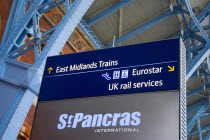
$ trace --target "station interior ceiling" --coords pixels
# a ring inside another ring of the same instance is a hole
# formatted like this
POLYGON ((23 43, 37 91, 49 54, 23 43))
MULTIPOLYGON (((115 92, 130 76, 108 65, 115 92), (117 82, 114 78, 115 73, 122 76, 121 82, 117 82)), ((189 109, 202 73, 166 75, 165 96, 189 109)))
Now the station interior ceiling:
MULTIPOLYGON (((91 28, 98 37, 101 42, 107 46, 111 47, 112 43, 114 39, 118 46, 122 46, 135 44, 148 42, 155 41, 172 38, 178 34, 179 34, 181 29, 185 26, 182 19, 181 15, 173 15, 168 17, 164 20, 160 22, 146 30, 141 31, 136 34, 132 37, 128 37, 122 41, 122 43, 116 42, 122 37, 127 34, 144 25, 150 21, 166 13, 171 10, 169 5, 171 4, 171 0, 137 0, 132 2, 118 11, 106 17, 92 25, 91 28)), ((87 23, 91 23, 91 19, 92 19, 101 12, 119 2, 120 1, 114 0, 108 1, 95 1, 85 15, 84 18, 87 23)), ((196 76, 187 81, 187 92, 192 91, 202 86, 204 80, 202 76, 196 76)), ((188 106, 191 105, 208 97, 209 91, 207 90, 205 91, 201 91, 193 96, 187 97, 187 102, 188 106)), ((198 15, 205 7, 205 6, 209 4, 209 0, 204 0, 200 1, 196 0, 191 0, 191 5, 194 10, 195 15, 198 15)), ((202 22, 202 26, 205 26, 209 24, 209 18, 207 18, 202 22)), ((202 119, 201 123, 206 124, 210 122, 210 118, 202 119)), ((188 139, 198 139, 198 136, 193 136, 188 139)))
MULTIPOLYGON (((195 46, 202 46, 202 42, 209 43, 204 41, 202 32, 198 28, 197 30, 191 27, 195 34, 191 35, 191 32, 186 31, 188 25, 193 26, 193 17, 189 14, 187 6, 179 8, 178 3, 184 3, 184 0, 114 0, 95 0, 83 17, 82 20, 88 28, 92 32, 92 36, 89 35, 81 23, 77 26, 65 44, 60 54, 67 54, 81 52, 113 47, 117 47, 167 39, 177 37, 187 37, 185 44, 186 48, 191 45, 190 50, 195 46), (189 37, 194 37, 195 39, 190 40, 189 37)), ((209 55, 208 55, 204 63, 209 65, 209 70, 207 71, 204 67, 205 74, 203 75, 200 69, 201 66, 197 68, 195 73, 187 81, 187 105, 191 112, 188 116, 188 123, 195 119, 193 126, 191 131, 196 133, 188 136, 188 140, 195 140, 203 138, 210 138, 210 115, 209 117, 210 108, 205 109, 206 116, 201 118, 198 114, 199 110, 202 106, 202 103, 206 100, 210 100, 210 68, 209 55), (200 126, 197 125, 199 119, 200 126), (205 127, 205 131, 201 130, 205 127), (190 109, 194 107, 195 109, 190 109)), ((44 33, 59 25, 66 13, 65 6, 61 5, 49 10, 43 14, 39 20, 39 29, 41 33, 44 33)), ((0 36, 1 42, 1 48, 5 41, 4 33, 6 30, 7 23, 12 4, 12 0, 1 1, 0 10, 0 26, 1 32, 0 36)), ((25 139, 29 138, 37 97, 34 101, 24 122, 19 133, 19 139, 25 139)), ((207 7, 210 11, 210 0, 190 0, 193 13, 198 17, 207 7)), ((36 55, 33 49, 15 58, 15 60, 34 65, 36 61, 36 55)), ((209 36, 210 27, 209 26, 209 15, 202 19, 198 19, 201 27, 205 28, 205 33, 209 36)), ((201 48, 192 53, 194 56, 186 63, 187 68, 193 60, 203 48, 201 48)), ((40 50, 41 52, 48 42, 40 43, 40 50)), ((35 39, 26 37, 23 42, 23 44, 35 39)), ((25 0, 30 6, 34 2, 30 0, 25 0)))
MULTIPOLYGON (((118 46, 122 46, 135 44, 148 42, 162 40, 172 38, 179 34, 181 29, 185 27, 184 22, 181 15, 173 15, 168 17, 164 20, 149 28, 145 30, 139 32, 132 37, 128 37, 122 41, 119 40, 121 38, 125 35, 132 32, 132 31, 137 30, 150 21, 166 13, 171 10, 169 5, 171 4, 171 0, 137 0, 132 2, 118 11, 106 17, 92 25, 91 28, 98 37, 101 42, 107 46, 111 47, 112 43, 114 39, 118 46), (117 40, 123 43, 118 43, 117 40)), ((119 2, 120 1, 114 0, 108 1, 95 1, 85 15, 84 18, 87 23, 92 21, 93 18, 101 12, 119 2)), ((202 86, 204 78, 201 76, 196 76, 187 81, 187 92, 193 91, 198 88, 202 86)), ((188 106, 192 105, 208 97, 209 95, 209 90, 204 91, 200 91, 196 94, 187 98, 187 102, 188 106)), ((191 0, 190 2, 193 9, 196 16, 209 4, 210 0, 191 0)), ((201 120, 201 123, 206 124, 210 123, 210 118, 206 117, 207 118, 201 120)), ((201 25, 205 26, 209 25, 209 18, 206 18, 201 25)), ((192 136, 187 139, 193 140, 198 138, 198 136, 192 136)), ((208 33, 210 31, 205 31, 208 33)))

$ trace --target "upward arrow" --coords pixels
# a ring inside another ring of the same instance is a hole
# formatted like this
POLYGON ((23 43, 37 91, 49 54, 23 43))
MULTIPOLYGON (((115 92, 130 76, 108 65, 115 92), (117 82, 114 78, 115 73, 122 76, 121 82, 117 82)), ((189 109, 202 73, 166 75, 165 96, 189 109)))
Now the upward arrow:
POLYGON ((172 66, 168 66, 169 70, 167 71, 174 71, 175 69, 175 67, 174 66, 170 67, 172 66))
POLYGON ((51 66, 49 69, 48 67, 48 69, 49 75, 53 69, 51 66))

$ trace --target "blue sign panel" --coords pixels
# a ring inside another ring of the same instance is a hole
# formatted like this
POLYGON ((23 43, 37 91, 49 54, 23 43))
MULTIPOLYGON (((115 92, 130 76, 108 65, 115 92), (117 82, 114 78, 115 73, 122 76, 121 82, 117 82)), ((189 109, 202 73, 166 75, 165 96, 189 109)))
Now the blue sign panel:
POLYGON ((59 56, 49 57, 46 64, 36 112, 30 140, 53 140, 64 139, 84 140, 88 139, 95 140, 135 140, 139 139, 146 140, 186 140, 186 105, 185 82, 185 48, 179 39, 172 39, 155 42, 107 49, 59 56))
POLYGON ((122 94, 169 90, 175 90, 179 89, 179 71, 180 39, 171 39, 156 42, 133 45, 129 46, 106 49, 60 56, 48 57, 45 69, 39 97, 39 101, 44 101, 76 98, 122 94))

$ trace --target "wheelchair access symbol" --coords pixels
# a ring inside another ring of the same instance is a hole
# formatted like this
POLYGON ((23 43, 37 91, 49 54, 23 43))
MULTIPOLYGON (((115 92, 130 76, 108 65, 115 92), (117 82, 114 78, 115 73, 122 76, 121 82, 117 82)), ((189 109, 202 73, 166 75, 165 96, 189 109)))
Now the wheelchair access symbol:
POLYGON ((122 73, 121 78, 128 78, 128 70, 122 70, 122 73))
POLYGON ((102 74, 102 78, 103 77, 107 80, 111 80, 111 76, 110 78, 109 75, 106 71, 106 74, 102 74))

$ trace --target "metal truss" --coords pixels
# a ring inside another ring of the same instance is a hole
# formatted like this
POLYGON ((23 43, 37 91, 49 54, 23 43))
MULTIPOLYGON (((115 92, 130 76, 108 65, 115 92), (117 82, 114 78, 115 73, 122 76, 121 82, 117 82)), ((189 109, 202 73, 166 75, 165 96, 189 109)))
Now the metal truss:
POLYGON ((78 25, 86 35, 91 41, 95 46, 97 49, 101 49, 105 48, 105 47, 98 37, 97 37, 91 29, 89 25, 87 24, 85 20, 81 20, 81 21, 78 25))
MULTIPOLYGON (((172 37, 179 37, 181 36, 186 45, 187 52, 186 56, 187 60, 187 64, 188 64, 186 72, 187 73, 186 77, 186 81, 190 80, 190 78, 197 76, 201 76, 203 79, 203 85, 187 93, 187 98, 196 95, 200 92, 207 92, 209 96, 210 84, 210 59, 209 61, 210 53, 210 46, 209 35, 207 34, 210 29, 210 25, 201 25, 206 18, 210 16, 210 3, 205 7, 202 12, 196 16, 194 14, 191 6, 189 0, 177 0, 171 3, 170 10, 169 10, 148 22, 144 24, 132 31, 120 37, 115 40, 115 45, 117 46, 122 43, 131 38, 151 27, 171 16, 178 14, 182 17, 184 23, 183 26, 183 30, 178 34, 172 37)), ((209 106, 209 97, 207 97, 206 98, 194 104, 187 107, 188 109, 188 127, 187 125, 188 132, 188 136, 199 135, 199 140, 206 140, 210 138, 210 122, 206 124, 201 124, 202 119, 204 119, 210 115, 208 112, 209 106), (197 128, 195 127, 197 123, 197 128)), ((112 42, 109 43, 101 48, 108 48, 112 46, 112 42)), ((88 23, 95 20, 90 20, 86 22, 88 23)), ((105 11, 101 13, 106 13, 105 11)), ((97 18, 100 19, 102 18, 97 18)))
POLYGON ((10 140, 15 140, 19 132, 21 126, 29 110, 36 95, 38 94, 43 70, 45 62, 47 56, 58 55, 61 51, 63 47, 73 31, 81 20, 83 16, 91 5, 94 0, 76 0, 71 4, 71 0, 22 0, 20 1, 14 1, 12 7, 5 32, 1 43, 0 52, 0 97, 1 95, 0 102, 1 109, 0 112, 0 139, 5 140, 12 139, 10 140), (58 25, 43 33, 40 32, 39 24, 39 20, 43 14, 47 12, 51 9, 56 7, 60 5, 65 8, 66 13, 62 20, 58 25), (18 61, 16 60, 20 57, 31 50, 34 50, 35 60, 33 65, 18 61), (41 48, 41 46, 44 42, 46 44, 44 48, 41 48), (26 40, 30 38, 29 42, 26 40))
POLYGON ((210 80, 209 58, 210 56, 210 42, 208 32, 210 25, 208 20, 208 28, 202 26, 202 22, 209 16, 210 4, 208 4, 200 14, 196 17, 193 11, 189 0, 181 1, 183 0, 176 0, 176 7, 175 5, 176 10, 181 11, 180 15, 183 20, 183 27, 185 27, 185 30, 183 30, 181 35, 186 44, 187 52, 187 64, 188 64, 186 72, 186 80, 190 80, 191 77, 200 76, 203 78, 203 85, 197 88, 192 91, 187 93, 188 98, 200 92, 207 92, 206 98, 188 107, 188 111, 187 114, 188 118, 187 132, 189 137, 194 135, 198 135, 199 140, 209 140, 210 136, 210 122, 201 123, 202 120, 209 116, 209 112, 210 102, 209 98, 210 80))
MULTIPOLYGON (((139 27, 132 31, 130 31, 130 32, 115 40, 115 46, 117 46, 122 43, 131 38, 139 34, 140 33, 141 33, 155 25, 169 17, 175 14, 175 13, 170 11, 169 9, 168 11, 167 11, 164 13, 155 18, 139 27)), ((106 48, 108 48, 112 46, 112 43, 110 43, 106 45, 106 48)))
POLYGON ((106 47, 108 46, 104 46, 104 45, 100 40, 94 33, 91 29, 90 26, 94 25, 96 23, 106 17, 115 12, 119 10, 125 6, 133 2, 135 0, 119 0, 121 1, 117 3, 113 6, 112 6, 109 8, 103 11, 92 18, 86 21, 85 20, 81 20, 81 23, 80 21, 79 26, 83 31, 96 47, 98 49, 108 48, 106 47))
MULTIPOLYGON (((98 49, 107 48, 112 46, 112 43, 104 45, 94 33, 91 29, 91 26, 102 19, 130 3, 135 0, 122 0, 113 6, 103 11, 91 19, 86 21, 81 19, 94 0, 75 0, 72 5, 70 0, 22 0, 20 1, 14 1, 12 7, 5 32, 0 47, 0 101, 0 105, 2 109, 0 111, 0 139, 5 140, 9 137, 11 139, 15 139, 33 101, 39 90, 41 77, 45 62, 47 56, 59 54, 62 48, 77 25, 82 29, 82 30, 98 49), (62 4, 66 11, 61 23, 45 32, 41 33, 39 29, 39 20, 43 14, 47 12, 51 9, 62 4), (34 50, 35 60, 33 65, 17 61, 18 58, 31 50, 34 50), (46 45, 42 51, 41 45, 45 43, 46 45), (25 40, 31 36, 30 42, 25 40)), ((204 91, 209 92, 210 88, 210 62, 209 58, 210 50, 210 44, 208 32, 210 29, 210 24, 201 26, 202 22, 209 16, 210 5, 209 3, 199 15, 195 16, 190 5, 189 0, 176 0, 171 6, 171 11, 169 10, 132 31, 116 39, 115 44, 116 46, 162 21, 171 16, 178 14, 182 17, 184 24, 182 34, 177 34, 177 37, 181 35, 186 44, 187 52, 187 76, 186 80, 196 76, 201 76, 203 79, 203 85, 186 94, 188 98, 204 91)), ((210 137, 210 123, 202 124, 201 121, 210 115, 209 110, 209 99, 205 98, 194 104, 187 107, 188 125, 188 136, 198 135, 200 140, 208 140, 210 137)))
POLYGON ((107 16, 115 12, 121 8, 129 4, 135 0, 120 0, 120 2, 119 2, 113 6, 105 10, 92 18, 87 21, 87 24, 90 26, 94 24, 107 16))

